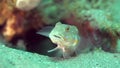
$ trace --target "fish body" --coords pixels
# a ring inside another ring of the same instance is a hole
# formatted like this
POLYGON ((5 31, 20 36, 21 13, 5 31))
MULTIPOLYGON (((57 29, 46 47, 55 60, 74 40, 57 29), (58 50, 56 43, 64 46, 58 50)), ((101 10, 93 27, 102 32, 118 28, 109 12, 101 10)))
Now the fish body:
POLYGON ((54 50, 57 54, 55 55, 56 57, 69 58, 77 55, 81 53, 85 53, 95 49, 95 48, 99 49, 97 48, 101 48, 106 51, 114 51, 114 47, 111 46, 113 46, 110 41, 111 37, 110 36, 106 36, 107 34, 108 33, 100 32, 102 31, 91 29, 93 28, 89 26, 87 22, 87 24, 84 25, 86 26, 81 26, 81 30, 78 30, 78 27, 77 27, 73 25, 65 24, 60 23, 62 22, 57 22, 55 26, 51 28, 50 26, 48 30, 48 27, 44 28, 37 33, 45 36, 48 37, 49 37, 52 42, 57 45, 57 47, 53 49, 48 51, 49 52, 54 52, 54 50), (50 28, 50 32, 49 30, 50 28), (112 47, 113 49, 111 49, 112 47))
POLYGON ((53 28, 49 35, 50 40, 55 44, 57 44, 57 47, 47 52, 51 52, 59 49, 60 50, 59 55, 60 53, 63 58, 68 58, 72 56, 74 53, 76 56, 77 52, 76 50, 80 43, 80 39, 79 32, 76 26, 73 25, 63 24, 61 22, 57 22, 59 23, 56 23, 55 27, 53 28))

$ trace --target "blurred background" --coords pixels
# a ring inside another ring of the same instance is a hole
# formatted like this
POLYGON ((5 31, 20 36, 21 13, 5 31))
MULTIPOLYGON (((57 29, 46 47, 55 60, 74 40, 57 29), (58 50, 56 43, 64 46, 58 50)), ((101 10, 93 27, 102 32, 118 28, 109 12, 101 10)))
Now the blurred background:
POLYGON ((37 32, 43 28, 47 26, 54 26, 57 22, 61 21, 63 23, 74 25, 79 29, 80 35, 81 36, 93 39, 93 43, 97 44, 102 45, 103 49, 108 51, 112 48, 115 49, 118 44, 118 40, 120 36, 120 22, 119 18, 120 14, 120 9, 118 5, 120 2, 119 0, 0 0, 0 42, 5 44, 7 46, 13 48, 41 54, 50 56, 54 56, 55 53, 47 53, 47 51, 56 47, 56 45, 51 42, 49 38, 35 33, 37 32), (93 34, 96 34, 98 40, 95 40, 95 37, 93 37, 93 34), (106 47, 101 44, 108 44, 108 46, 106 47))

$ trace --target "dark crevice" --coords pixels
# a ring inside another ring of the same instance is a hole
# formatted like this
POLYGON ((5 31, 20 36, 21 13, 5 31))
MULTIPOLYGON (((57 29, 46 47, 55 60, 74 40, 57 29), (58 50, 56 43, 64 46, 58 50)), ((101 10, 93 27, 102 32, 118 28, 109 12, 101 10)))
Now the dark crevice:
POLYGON ((29 31, 27 32, 25 38, 25 42, 28 44, 26 45, 27 51, 40 54, 49 56, 53 56, 55 54, 53 53, 48 53, 47 51, 52 49, 56 47, 56 45, 52 43, 50 39, 47 37, 37 34, 36 35, 36 31, 34 30, 29 31))

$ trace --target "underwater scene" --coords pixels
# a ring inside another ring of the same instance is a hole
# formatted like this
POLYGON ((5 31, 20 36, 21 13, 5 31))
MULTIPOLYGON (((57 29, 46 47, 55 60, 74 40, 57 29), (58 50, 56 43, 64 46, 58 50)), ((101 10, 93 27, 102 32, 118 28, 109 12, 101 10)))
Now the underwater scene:
POLYGON ((0 68, 120 68, 120 6, 120 0, 0 0, 0 68))

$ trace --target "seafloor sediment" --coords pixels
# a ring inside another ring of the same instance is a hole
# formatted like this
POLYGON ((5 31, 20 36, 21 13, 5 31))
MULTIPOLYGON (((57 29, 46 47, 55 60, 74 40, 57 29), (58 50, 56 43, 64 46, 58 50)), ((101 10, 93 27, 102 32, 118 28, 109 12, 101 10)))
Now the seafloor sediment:
POLYGON ((5 45, 0 45, 0 68, 75 68, 73 67, 78 68, 89 68, 87 67, 92 68, 118 68, 120 67, 119 63, 120 65, 120 54, 118 53, 110 53, 99 50, 96 50, 92 52, 81 54, 79 56, 71 58, 72 59, 60 60, 53 60, 52 58, 45 56, 34 53, 31 53, 27 52, 14 49, 3 46, 5 45))

